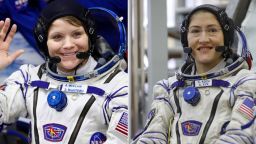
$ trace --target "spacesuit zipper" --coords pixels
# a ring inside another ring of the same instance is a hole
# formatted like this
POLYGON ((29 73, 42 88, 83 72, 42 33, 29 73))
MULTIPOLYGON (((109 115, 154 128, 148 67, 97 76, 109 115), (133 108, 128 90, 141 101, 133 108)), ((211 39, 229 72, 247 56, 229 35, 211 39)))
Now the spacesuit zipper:
POLYGON ((114 69, 116 70, 112 73, 110 75, 105 81, 104 84, 109 83, 120 71, 121 73, 121 70, 117 68, 118 69, 114 69))
MULTIPOLYGON (((36 88, 34 91, 33 107, 33 111, 34 123, 34 131, 35 143, 38 144, 39 144, 39 136, 37 126, 37 118, 36 111, 38 98, 38 94, 39 88, 36 88)), ((40 80, 45 69, 45 63, 41 65, 39 69, 37 74, 40 80)))
POLYGON ((210 115, 210 116, 203 131, 203 133, 199 142, 199 144, 204 144, 205 139, 210 126, 211 126, 211 124, 215 116, 219 100, 224 91, 221 89, 221 92, 215 97, 212 108, 210 115))
POLYGON ((74 144, 75 141, 77 137, 79 131, 84 120, 86 115, 94 102, 96 99, 93 95, 92 95, 85 105, 79 117, 74 129, 72 133, 69 141, 68 144, 74 144))
POLYGON ((35 143, 38 144, 39 144, 39 136, 37 126, 37 122, 36 109, 37 105, 38 93, 38 89, 40 88, 36 88, 34 91, 34 96, 33 105, 33 109, 34 123, 34 131, 35 143))
MULTIPOLYGON (((178 97, 177 96, 176 91, 173 91, 174 96, 174 100, 177 107, 177 113, 180 113, 179 117, 179 119, 182 113, 181 110, 179 103, 178 97)), ((178 118, 176 125, 176 132, 177 140, 177 144, 181 144, 180 137, 179 129, 179 125, 178 124, 179 120, 178 118)))
MULTIPOLYGON (((90 99, 88 101, 84 107, 83 111, 82 112, 79 117, 78 121, 75 127, 73 132, 72 133, 71 137, 68 143, 69 144, 74 144, 75 141, 79 131, 86 115, 92 105, 96 99, 93 95, 92 95, 90 99)), ((122 70, 116 69, 107 79, 104 83, 108 83, 113 79, 115 75, 119 73, 122 70)))

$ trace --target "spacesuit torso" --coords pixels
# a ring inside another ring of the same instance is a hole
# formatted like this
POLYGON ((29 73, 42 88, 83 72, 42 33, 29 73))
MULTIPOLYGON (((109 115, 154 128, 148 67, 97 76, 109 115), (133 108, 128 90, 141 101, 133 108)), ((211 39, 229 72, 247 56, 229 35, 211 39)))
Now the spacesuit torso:
MULTIPOLYGON (((154 99, 151 110, 148 115, 148 119, 144 130, 141 135, 136 138, 136 143, 160 143, 183 144, 221 144, 225 143, 242 144, 249 144, 253 143, 253 122, 255 117, 253 113, 255 106, 253 99, 255 96, 256 75, 248 70, 246 62, 242 58, 238 58, 235 62, 226 67, 219 70, 202 75, 186 74, 182 72, 177 74, 167 80, 163 80, 157 83, 154 88, 154 99)), ((226 64, 222 62, 224 64, 219 64, 216 69, 226 64)))
POLYGON ((5 88, 0 93, 0 112, 1 114, 0 121, 5 124, 15 122, 19 116, 31 118, 32 143, 35 144, 37 140, 40 144, 55 143, 63 144, 66 143, 84 144, 103 143, 127 143, 128 127, 128 80, 127 73, 120 70, 121 61, 120 61, 107 71, 93 78, 82 80, 81 77, 65 77, 69 81, 61 80, 64 77, 52 76, 40 69, 40 66, 35 67, 31 65, 24 65, 17 71, 12 74, 5 82, 5 88), (58 99, 58 95, 66 95, 66 99, 60 99, 63 103, 58 106, 54 100, 58 99), (77 78, 81 78, 81 80, 75 81, 77 78))

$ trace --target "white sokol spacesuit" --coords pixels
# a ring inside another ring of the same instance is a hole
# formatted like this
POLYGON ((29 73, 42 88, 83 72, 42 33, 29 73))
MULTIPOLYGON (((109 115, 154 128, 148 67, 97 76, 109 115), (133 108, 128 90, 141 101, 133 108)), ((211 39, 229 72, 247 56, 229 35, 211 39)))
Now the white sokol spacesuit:
MULTIPOLYGON (((201 144, 220 143, 249 144, 253 143, 253 131, 251 121, 252 123, 254 117, 252 108, 254 107, 253 99, 255 96, 256 75, 247 70, 248 67, 246 62, 240 57, 236 62, 227 67, 222 69, 215 74, 211 73, 203 76, 197 75, 182 75, 186 77, 183 82, 181 75, 177 74, 177 77, 172 77, 167 80, 160 81, 154 88, 154 99, 151 110, 148 116, 148 120, 144 130, 137 143, 154 143, 189 144, 201 144), (191 86, 196 87, 200 95, 200 100, 195 104, 191 104, 185 101, 183 94, 185 89, 191 86)), ((223 61, 220 65, 224 63, 223 61)))
MULTIPOLYGON (((255 109, 254 99, 256 98, 256 74, 249 70, 248 64, 245 58, 233 54, 227 59, 229 60, 224 59, 208 72, 201 75, 196 74, 195 65, 193 61, 187 61, 182 67, 180 71, 175 74, 177 75, 166 80, 159 81, 155 86, 153 92, 154 98, 151 110, 148 115, 146 125, 143 131, 135 139, 136 144, 166 144, 164 143, 176 144, 253 144, 255 139, 254 121, 255 117, 254 113, 255 109)), ((216 12, 216 7, 209 5, 203 5, 190 13, 203 9, 212 12, 221 13, 221 11, 216 12)), ((183 47, 184 45, 184 39, 182 39, 183 47)))
MULTIPOLYGON (((24 65, 17 71, 10 76, 5 82, 6 86, 4 90, 0 92, 1 114, 0 122, 7 124, 15 122, 19 116, 24 117, 29 115, 32 121, 32 140, 35 144, 35 135, 34 126, 36 121, 36 126, 39 137, 39 142, 43 144, 52 142, 67 143, 69 142, 71 134, 78 130, 78 133, 75 139, 75 143, 79 144, 84 143, 98 143, 103 142, 107 139, 106 143, 124 143, 127 139, 127 116, 128 112, 127 108, 128 100, 127 88, 128 78, 126 72, 120 72, 109 82, 105 83, 106 79, 117 69, 119 69, 120 62, 106 72, 94 78, 73 83, 56 80, 46 74, 43 74, 41 80, 37 74, 39 68, 31 65, 24 65), (62 87, 66 87, 61 89, 66 94, 67 102, 65 107, 62 111, 58 111, 48 105, 47 100, 48 96, 53 90, 62 87), (29 85, 32 82, 38 82, 38 80, 52 84, 49 88, 39 88, 29 85), (88 113, 82 117, 82 113, 83 109, 88 109, 88 113), (90 99, 94 100, 91 105, 87 106, 86 105, 90 99), (80 121, 82 122, 79 127, 75 127, 80 121)), ((86 66, 91 65, 93 69, 96 62, 92 58, 86 66)))
MULTIPOLYGON (((31 119, 31 140, 33 144, 47 144, 51 143, 66 144, 98 144, 102 143, 115 144, 120 144, 127 143, 128 139, 128 75, 124 71, 126 64, 121 55, 125 52, 125 41, 122 41, 122 46, 120 46, 120 53, 112 56, 110 60, 105 64, 101 66, 92 56, 88 56, 88 60, 86 64, 76 70, 76 74, 67 74, 63 73, 56 67, 56 63, 49 61, 42 65, 36 67, 31 65, 22 65, 19 70, 10 75, 4 83, 4 87, 0 91, 0 124, 5 124, 14 123, 20 117, 27 117, 31 119)), ((81 11, 82 7, 77 5, 73 2, 60 0, 56 3, 52 2, 51 8, 43 11, 52 14, 45 17, 55 15, 61 12, 64 15, 72 15, 79 18, 89 15, 81 15, 81 11), (62 5, 62 11, 55 11, 54 7, 60 3, 67 2, 71 4, 62 5)), ((41 32, 46 30, 41 21, 37 27, 36 36, 46 38, 41 32)), ((103 9, 91 9, 90 12, 107 12, 103 9)), ((42 50, 46 47, 40 47, 40 43, 46 42, 39 40, 39 48, 47 55, 47 50, 42 50)), ((55 17, 51 19, 46 19, 50 21, 59 17, 55 17)), ((88 34, 91 39, 92 32, 88 34)), ((82 55, 76 57, 85 57, 82 55)), ((113 19, 119 20, 114 17, 113 19)))

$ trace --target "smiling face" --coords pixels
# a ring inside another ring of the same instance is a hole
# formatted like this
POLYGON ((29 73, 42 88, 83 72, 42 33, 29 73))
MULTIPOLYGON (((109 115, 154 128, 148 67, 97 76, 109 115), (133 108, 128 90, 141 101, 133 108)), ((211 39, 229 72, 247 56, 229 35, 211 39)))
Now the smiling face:
MULTIPOLYGON (((57 64, 57 66, 61 71, 66 72, 70 72, 74 71, 77 66, 84 61, 84 60, 78 59, 76 56, 77 52, 84 52, 89 50, 88 37, 83 26, 81 22, 77 20, 75 22, 73 17, 73 19, 69 17, 65 17, 57 19, 51 24, 51 25, 48 31, 48 36, 47 43, 49 54, 51 57, 58 56, 61 58, 61 62, 57 64)), ((87 59, 85 62, 86 63, 87 59)))
POLYGON ((201 10, 196 12, 191 16, 188 30, 189 29, 187 37, 188 41, 188 46, 193 49, 192 50, 192 55, 195 61, 197 72, 200 73, 206 72, 208 71, 218 64, 223 58, 220 53, 215 50, 216 46, 224 46, 224 35, 220 25, 214 14, 211 13, 207 11, 205 11, 201 10))

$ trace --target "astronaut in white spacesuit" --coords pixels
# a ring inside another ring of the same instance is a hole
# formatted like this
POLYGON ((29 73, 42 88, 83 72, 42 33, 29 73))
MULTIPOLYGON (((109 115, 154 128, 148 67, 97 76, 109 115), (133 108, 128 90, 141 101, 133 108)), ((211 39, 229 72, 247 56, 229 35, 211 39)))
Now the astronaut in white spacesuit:
POLYGON ((182 144, 252 144, 254 140, 253 122, 255 118, 254 111, 255 105, 253 100, 256 94, 256 77, 254 73, 249 70, 251 66, 251 55, 244 44, 242 55, 240 57, 232 51, 232 44, 235 32, 237 32, 245 44, 246 40, 242 32, 233 23, 228 17, 224 10, 212 5, 207 4, 196 7, 184 20, 181 26, 181 41, 184 48, 184 52, 188 54, 187 60, 175 76, 158 82, 154 88, 154 98, 151 110, 148 115, 146 124, 143 131, 139 135, 134 138, 134 143, 141 144, 157 144, 161 143, 182 144))
MULTIPOLYGON (((63 144, 101 144, 99 143, 120 144, 127 143, 128 127, 128 74, 124 71, 126 68, 126 63, 122 57, 126 49, 126 42, 124 26, 121 21, 114 13, 102 8, 86 9, 73 1, 67 0, 55 0, 48 5, 42 12, 34 31, 36 40, 40 51, 46 57, 46 63, 39 66, 28 65, 23 65, 6 79, 1 87, 0 94, 0 125, 13 123, 20 117, 27 117, 31 119, 31 143, 36 144, 56 143, 63 144), (104 38, 97 35, 96 26, 104 27, 104 25, 97 25, 96 16, 102 16, 106 14, 114 22, 119 29, 120 34, 117 48, 112 50, 104 38)), ((16 58, 23 53, 22 49, 11 54, 8 54, 10 44, 17 29, 16 25, 10 25, 10 18, 0 22, 0 27, 1 31, 0 36, 0 69, 4 69, 7 66, 16 58), (10 27, 10 33, 7 32, 10 27)))

